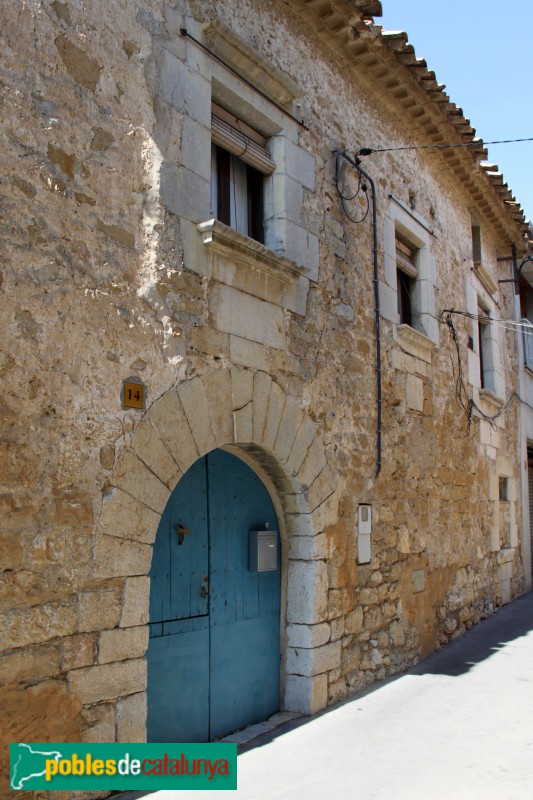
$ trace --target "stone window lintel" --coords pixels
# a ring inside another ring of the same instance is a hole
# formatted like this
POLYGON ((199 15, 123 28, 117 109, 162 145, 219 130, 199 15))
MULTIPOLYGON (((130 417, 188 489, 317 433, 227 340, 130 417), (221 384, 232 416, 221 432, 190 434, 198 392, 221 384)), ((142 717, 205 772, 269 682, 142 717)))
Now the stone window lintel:
POLYGON ((246 42, 217 20, 204 27, 204 35, 212 51, 226 62, 235 70, 246 76, 263 92, 282 105, 288 104, 303 94, 301 87, 287 75, 275 67, 246 42))
POLYGON ((496 294, 498 291, 498 284, 492 277, 483 264, 484 263, 480 261, 474 263, 473 271, 476 275, 485 289, 491 296, 496 294))

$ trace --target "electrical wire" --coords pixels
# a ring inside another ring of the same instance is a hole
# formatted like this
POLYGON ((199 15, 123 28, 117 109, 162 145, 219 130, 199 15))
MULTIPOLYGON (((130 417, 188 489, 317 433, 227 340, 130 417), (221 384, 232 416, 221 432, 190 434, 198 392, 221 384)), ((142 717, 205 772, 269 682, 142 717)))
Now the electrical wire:
POLYGON ((349 196, 344 195, 341 190, 339 178, 340 173, 336 174, 335 179, 335 184, 336 190, 341 202, 343 210, 348 219, 355 224, 359 224, 366 220, 369 213, 370 203, 367 185, 363 181, 363 176, 360 170, 357 170, 358 180, 357 188, 353 195, 349 196), (357 218, 351 215, 346 205, 347 202, 354 202, 359 196, 362 191, 366 200, 366 209, 362 217, 357 218))
POLYGON ((356 155, 366 156, 375 153, 391 152, 410 150, 437 149, 448 149, 470 147, 484 148, 488 145, 527 142, 533 141, 533 136, 526 138, 522 138, 503 140, 496 140, 485 142, 481 139, 476 140, 464 143, 450 143, 404 146, 385 148, 361 148, 356 155))
POLYGON ((476 315, 452 309, 445 309, 441 315, 441 319, 448 327, 450 338, 455 350, 457 359, 457 365, 455 364, 450 350, 450 357, 452 365, 452 369, 456 390, 456 399, 468 418, 467 433, 470 434, 474 411, 495 429, 495 421, 507 411, 515 400, 533 411, 533 406, 523 399, 517 392, 513 391, 497 413, 491 415, 484 412, 469 394, 463 374, 461 351, 457 330, 453 321, 452 315, 456 314, 474 319, 479 319, 493 323, 490 317, 476 315))

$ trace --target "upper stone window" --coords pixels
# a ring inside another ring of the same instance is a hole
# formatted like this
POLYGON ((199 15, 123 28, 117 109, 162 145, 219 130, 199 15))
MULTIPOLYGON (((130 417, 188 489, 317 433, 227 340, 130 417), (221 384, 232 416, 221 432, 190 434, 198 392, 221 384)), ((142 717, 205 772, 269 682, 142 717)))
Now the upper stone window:
POLYGON ((418 315, 414 298, 415 294, 416 282, 418 278, 417 258, 418 248, 410 243, 407 239, 397 232, 396 234, 397 291, 398 309, 400 324, 405 324, 414 327, 413 322, 418 315))
POLYGON ((425 219, 392 195, 391 200, 384 223, 383 262, 383 278, 380 282, 381 314, 384 318, 395 324, 394 331, 395 338, 407 352, 430 362, 433 347, 439 343, 438 321, 435 309, 436 268, 434 256, 431 251, 432 232, 425 219))
POLYGON ((264 176, 274 173, 275 165, 268 152, 266 138, 218 105, 213 104, 212 119, 211 190, 211 199, 213 216, 220 221, 243 234, 249 236, 259 242, 264 243, 264 176))

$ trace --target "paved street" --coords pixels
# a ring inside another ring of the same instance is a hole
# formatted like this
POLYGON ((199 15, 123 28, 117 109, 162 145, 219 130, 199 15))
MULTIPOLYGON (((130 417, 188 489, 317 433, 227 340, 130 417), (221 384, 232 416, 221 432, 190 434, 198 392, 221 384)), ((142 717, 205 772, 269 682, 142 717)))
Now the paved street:
POLYGON ((507 606, 464 636, 405 674, 312 718, 285 726, 255 742, 238 760, 239 789, 235 792, 169 792, 122 794, 123 800, 141 797, 162 800, 209 797, 218 800, 317 800, 325 798, 353 798, 357 800, 512 800, 533 799, 533 592, 507 606))

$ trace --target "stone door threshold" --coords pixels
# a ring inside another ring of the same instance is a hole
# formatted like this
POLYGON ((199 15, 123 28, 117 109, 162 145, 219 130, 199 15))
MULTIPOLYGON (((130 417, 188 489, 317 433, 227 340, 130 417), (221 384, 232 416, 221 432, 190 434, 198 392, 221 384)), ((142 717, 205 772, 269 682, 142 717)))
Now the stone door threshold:
POLYGON ((253 724, 216 741, 227 743, 236 743, 239 745, 244 745, 261 736, 272 731, 282 725, 293 720, 300 718, 302 715, 296 712, 284 711, 280 711, 264 722, 253 724))

